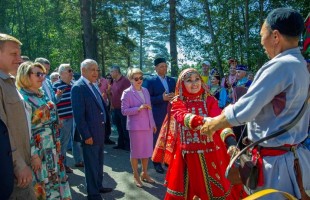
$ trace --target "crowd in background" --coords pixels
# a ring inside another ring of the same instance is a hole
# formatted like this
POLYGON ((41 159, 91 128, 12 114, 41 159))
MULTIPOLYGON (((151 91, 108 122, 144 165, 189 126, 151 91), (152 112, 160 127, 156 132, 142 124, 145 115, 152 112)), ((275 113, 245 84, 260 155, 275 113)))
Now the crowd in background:
POLYGON ((247 137, 247 128, 243 123, 239 123, 230 128, 219 129, 211 138, 204 135, 200 128, 210 122, 210 117, 216 117, 229 105, 234 104, 246 94, 252 83, 259 81, 253 72, 233 58, 228 60, 229 72, 222 77, 209 61, 202 61, 201 73, 194 69, 183 70, 177 80, 167 75, 168 64, 165 58, 156 58, 153 63, 156 74, 145 79, 141 70, 137 68, 128 69, 127 77, 122 74, 119 65, 111 66, 109 72, 105 77, 101 77, 99 67, 96 61, 89 59, 82 61, 80 68, 81 77, 75 81, 73 77, 74 72, 71 64, 63 63, 50 75, 50 61, 45 58, 36 58, 33 63, 27 56, 20 56, 20 41, 13 37, 5 34, 0 34, 0 60, 2 101, 0 126, 3 133, 9 132, 9 137, 3 138, 10 141, 2 148, 7 148, 11 153, 6 161, 7 188, 1 192, 1 199, 24 199, 72 199, 67 173, 72 173, 72 168, 66 164, 66 153, 71 148, 75 162, 74 167, 84 168, 87 187, 88 199, 102 199, 100 193, 112 192, 113 188, 103 187, 103 146, 116 144, 113 148, 130 152, 130 163, 132 167, 134 184, 138 187, 143 188, 143 182, 156 183, 148 173, 148 161, 151 156, 154 169, 159 173, 165 173, 164 164, 168 167, 166 179, 167 192, 166 199, 182 198, 191 199, 195 198, 208 199, 214 198, 239 199, 246 195, 242 185, 232 185, 225 177, 225 171, 233 151, 244 148, 242 141, 247 137), (116 127, 118 138, 117 143, 110 138, 112 126, 116 127), (139 160, 143 168, 139 174, 139 160), (197 173, 205 176, 196 176, 197 173), (176 179, 180 182, 172 181, 176 179))

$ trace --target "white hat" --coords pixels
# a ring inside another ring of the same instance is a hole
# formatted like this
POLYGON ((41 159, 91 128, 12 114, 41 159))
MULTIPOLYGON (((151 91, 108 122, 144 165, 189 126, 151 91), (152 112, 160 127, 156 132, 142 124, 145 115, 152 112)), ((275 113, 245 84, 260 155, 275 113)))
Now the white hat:
POLYGON ((202 63, 208 66, 210 66, 210 62, 209 61, 205 61, 202 63))

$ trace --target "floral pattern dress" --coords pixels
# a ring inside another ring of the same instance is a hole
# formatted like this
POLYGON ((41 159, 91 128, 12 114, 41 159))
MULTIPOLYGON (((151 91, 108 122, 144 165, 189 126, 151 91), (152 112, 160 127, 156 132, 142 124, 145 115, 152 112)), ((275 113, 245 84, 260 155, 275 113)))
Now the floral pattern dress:
POLYGON ((55 106, 53 102, 48 100, 46 96, 36 94, 25 89, 21 89, 20 92, 24 99, 26 105, 27 113, 31 121, 31 139, 30 143, 31 147, 31 155, 38 155, 42 162, 42 168, 35 173, 33 171, 33 183, 37 199, 71 199, 71 194, 69 185, 63 162, 63 157, 60 153, 60 135, 56 126, 58 118, 55 106))

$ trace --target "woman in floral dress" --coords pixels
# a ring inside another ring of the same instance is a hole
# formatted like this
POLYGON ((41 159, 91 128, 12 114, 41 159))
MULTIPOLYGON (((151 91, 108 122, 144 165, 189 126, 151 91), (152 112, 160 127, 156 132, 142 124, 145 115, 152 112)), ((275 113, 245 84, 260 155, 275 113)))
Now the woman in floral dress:
POLYGON ((16 83, 19 90, 24 99, 28 116, 31 123, 31 139, 30 143, 31 147, 31 164, 33 171, 33 183, 37 199, 62 199, 66 200, 71 199, 71 194, 69 185, 62 161, 63 157, 60 153, 60 144, 59 133, 57 127, 57 115, 55 105, 44 95, 43 90, 40 89, 47 73, 45 69, 40 63, 24 62, 19 68, 17 74, 16 83))

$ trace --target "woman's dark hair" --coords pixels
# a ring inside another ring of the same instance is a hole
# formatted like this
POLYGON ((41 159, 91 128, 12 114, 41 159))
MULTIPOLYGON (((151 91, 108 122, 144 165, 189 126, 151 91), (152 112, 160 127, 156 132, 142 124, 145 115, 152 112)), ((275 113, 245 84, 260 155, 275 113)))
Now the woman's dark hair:
POLYGON ((219 74, 216 74, 212 76, 214 77, 218 80, 221 81, 221 78, 219 74))

